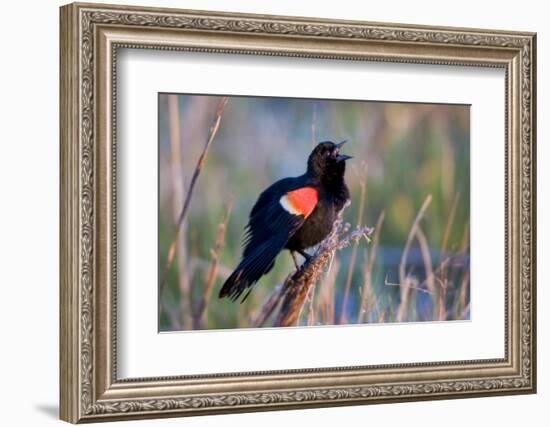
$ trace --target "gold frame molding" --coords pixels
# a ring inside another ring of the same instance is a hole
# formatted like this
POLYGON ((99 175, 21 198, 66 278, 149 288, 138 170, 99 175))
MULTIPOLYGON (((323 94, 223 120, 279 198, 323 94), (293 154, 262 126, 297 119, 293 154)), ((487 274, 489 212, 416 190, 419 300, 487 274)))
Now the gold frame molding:
POLYGON ((535 280, 536 276, 535 89, 536 34, 532 33, 314 19, 91 4, 72 4, 61 7, 60 132, 61 143, 60 260, 60 418, 73 423, 83 422, 297 408, 528 393, 536 391, 535 280), (498 67, 505 69, 506 130, 506 150, 505 269, 505 355, 503 359, 243 373, 160 378, 117 379, 116 356, 116 62, 118 48, 179 50, 353 60, 498 67))

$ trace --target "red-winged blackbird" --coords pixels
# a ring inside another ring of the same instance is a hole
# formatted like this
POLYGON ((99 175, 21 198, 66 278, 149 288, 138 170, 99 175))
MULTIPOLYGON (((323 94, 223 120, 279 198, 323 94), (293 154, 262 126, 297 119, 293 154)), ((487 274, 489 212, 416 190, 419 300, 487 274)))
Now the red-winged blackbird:
POLYGON ((346 141, 337 144, 327 141, 318 144, 308 158, 306 174, 296 177, 285 178, 276 182, 261 193, 251 212, 245 235, 243 256, 238 266, 225 282, 219 293, 219 298, 228 297, 233 300, 238 299, 244 291, 248 290, 241 302, 245 300, 256 282, 273 268, 277 255, 285 248, 291 251, 292 255, 297 252, 309 260, 310 256, 305 250, 321 242, 330 232, 338 213, 350 197, 344 178, 345 172, 345 161, 352 157, 339 153, 340 148, 346 141))

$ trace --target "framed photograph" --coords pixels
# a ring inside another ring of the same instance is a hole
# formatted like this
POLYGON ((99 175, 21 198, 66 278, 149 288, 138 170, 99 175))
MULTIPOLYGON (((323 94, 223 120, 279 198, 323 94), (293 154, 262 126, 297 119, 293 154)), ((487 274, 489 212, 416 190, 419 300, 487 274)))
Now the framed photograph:
POLYGON ((84 422, 527 393, 536 391, 536 232, 535 134, 536 36, 531 33, 102 5, 73 4, 61 7, 61 208, 60 358, 61 418, 72 423, 84 422))

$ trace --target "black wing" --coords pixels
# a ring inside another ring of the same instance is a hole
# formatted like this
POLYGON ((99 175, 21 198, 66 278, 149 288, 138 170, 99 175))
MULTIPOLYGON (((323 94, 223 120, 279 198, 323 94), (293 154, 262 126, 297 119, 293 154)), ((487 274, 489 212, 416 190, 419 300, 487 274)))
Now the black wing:
MULTIPOLYGON (((219 294, 219 298, 227 296, 233 300, 237 300, 245 290, 252 287, 263 275, 270 271, 275 262, 275 258, 284 247, 290 238, 303 224, 306 218, 302 215, 294 215, 286 211, 280 203, 280 198, 286 194, 274 190, 270 188, 261 194, 251 212, 245 235, 243 257, 240 263, 224 284, 219 294)), ((241 302, 245 300, 249 293, 247 293, 241 302)))

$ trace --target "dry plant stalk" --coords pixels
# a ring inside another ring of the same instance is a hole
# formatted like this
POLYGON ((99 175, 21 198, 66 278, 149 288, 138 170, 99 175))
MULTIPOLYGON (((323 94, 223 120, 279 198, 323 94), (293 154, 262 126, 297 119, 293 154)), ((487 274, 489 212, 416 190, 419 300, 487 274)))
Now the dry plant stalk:
POLYGON ((409 278, 406 273, 406 264, 409 251, 414 237, 416 236, 420 221, 432 200, 432 196, 431 194, 426 197, 414 221, 408 236, 402 255, 399 267, 400 295, 401 297, 396 317, 396 322, 402 322, 405 318, 411 286, 409 282, 409 278))
POLYGON ((252 327, 257 328, 262 327, 274 311, 280 301, 289 282, 290 284, 290 275, 284 282, 277 285, 271 294, 261 307, 258 313, 250 323, 252 327))
POLYGON ((312 148, 316 146, 317 144, 317 134, 316 130, 317 114, 317 104, 315 103, 313 104, 312 119, 311 127, 312 143, 312 148))
POLYGON ((443 321, 447 319, 446 301, 447 297, 447 281, 440 281, 440 288, 438 296, 438 320, 443 321))
POLYGON ((309 296, 308 297, 309 303, 307 321, 307 326, 311 326, 315 324, 315 309, 314 305, 315 295, 315 288, 314 286, 310 288, 309 296))
MULTIPOLYGON (((183 205, 184 181, 182 168, 181 145, 181 135, 179 111, 178 99, 178 95, 168 95, 168 105, 170 125, 170 161, 173 191, 172 202, 174 220, 175 224, 183 205)), ((177 264, 179 279, 181 319, 184 329, 188 329, 191 325, 191 317, 190 313, 191 301, 189 280, 186 263, 187 257, 185 242, 185 226, 183 225, 179 236, 176 241, 177 264)))
MULTIPOLYGON (((355 241, 352 251, 347 273, 342 306, 339 318, 339 323, 342 324, 347 323, 347 308, 352 281, 353 273, 354 272, 357 255, 359 242, 355 241)), ((357 219, 356 223, 358 228, 362 226, 363 216, 366 194, 367 168, 366 162, 361 165, 362 170, 360 172, 356 172, 359 177, 360 193, 359 205, 357 219)))
MULTIPOLYGON (((466 313, 469 309, 470 304, 467 300, 469 288, 470 272, 468 271, 464 276, 461 285, 460 292, 460 296, 461 306, 464 308, 460 318, 464 318, 466 313), (465 308, 467 303, 467 309, 465 308)), ((461 252, 465 254, 469 245, 469 223, 467 223, 464 228, 462 241, 461 246, 461 252)))
POLYGON ((460 314, 460 319, 465 319, 465 314, 467 314, 469 310, 470 304, 467 300, 467 292, 470 275, 469 271, 463 275, 461 282, 459 294, 459 303, 458 307, 461 307, 460 314))
POLYGON ((178 238, 181 232, 182 226, 191 201, 194 188, 199 175, 206 160, 209 148, 213 141, 217 133, 220 126, 222 115, 229 98, 227 97, 222 97, 219 103, 215 117, 209 132, 209 137, 208 137, 202 152, 199 158, 193 174, 190 183, 183 206, 176 225, 176 230, 168 252, 167 260, 161 276, 160 284, 159 301, 160 309, 162 309, 162 296, 168 276, 169 271, 173 261, 176 249, 178 238))
POLYGON ((318 311, 320 315, 323 319, 325 324, 335 324, 336 320, 335 311, 335 293, 336 281, 340 268, 340 262, 336 257, 332 257, 329 263, 328 270, 322 283, 322 287, 319 292, 318 311))
POLYGON ((207 274, 206 285, 203 294, 195 311, 193 314, 193 329, 203 329, 207 316, 208 304, 210 300, 214 284, 218 274, 220 256, 225 242, 227 226, 233 205, 233 201, 231 198, 226 205, 224 215, 218 227, 217 235, 212 253, 211 263, 207 274))
POLYGON ((312 287, 314 287, 322 273, 325 267, 336 251, 340 250, 350 245, 352 241, 356 241, 363 237, 368 237, 374 230, 368 227, 357 228, 356 230, 349 232, 349 224, 343 224, 343 213, 345 209, 349 205, 349 201, 339 213, 337 218, 329 235, 319 245, 311 259, 307 261, 295 272, 285 282, 283 286, 287 289, 282 296, 282 304, 274 324, 275 327, 297 326, 303 308, 312 287))
MULTIPOLYGON (((419 244, 424 266, 426 277, 425 281, 427 287, 429 291, 432 295, 436 295, 435 276, 433 268, 433 264, 429 246, 428 241, 425 234, 419 224, 416 231, 416 237, 419 244)), ((441 313, 442 308, 439 305, 438 312, 441 313)), ((443 311, 445 311, 445 307, 443 305, 443 311)))
MULTIPOLYGON (((438 298, 438 304, 439 308, 437 316, 438 320, 445 320, 447 315, 445 305, 447 293, 448 272, 447 265, 441 269, 440 280, 440 286, 438 298)), ((459 199, 459 193, 455 193, 455 194, 447 222, 445 228, 441 246, 441 253, 440 257, 443 258, 444 254, 447 249, 451 231, 453 226, 459 199)))
MULTIPOLYGON (((413 278, 409 278, 408 277, 407 286, 410 290, 412 290, 427 294, 433 297, 433 295, 429 290, 422 288, 422 285, 426 282, 423 282, 419 284, 417 280, 413 278)), ((401 283, 395 283, 388 281, 387 275, 384 281, 384 285, 390 287, 401 287, 405 286, 401 283)))
POLYGON ((362 289, 360 306, 357 323, 363 323, 364 321, 367 310, 367 305, 370 299, 374 294, 372 283, 372 273, 377 254, 379 243, 380 233, 385 217, 385 212, 382 211, 377 221, 372 242, 370 253, 364 271, 364 283, 362 289))

